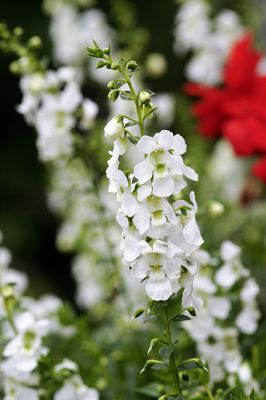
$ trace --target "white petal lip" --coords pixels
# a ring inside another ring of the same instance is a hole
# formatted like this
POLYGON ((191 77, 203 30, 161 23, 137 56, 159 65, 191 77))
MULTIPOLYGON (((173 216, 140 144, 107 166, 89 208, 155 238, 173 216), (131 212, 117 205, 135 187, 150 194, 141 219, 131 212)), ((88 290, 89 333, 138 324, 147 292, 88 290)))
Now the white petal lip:
POLYGON ((148 296, 154 300, 159 301, 167 300, 173 293, 172 287, 170 282, 168 278, 167 278, 162 270, 160 271, 151 271, 147 280, 145 287, 146 293, 147 291, 148 296))
POLYGON ((130 217, 134 216, 138 208, 137 200, 136 200, 134 196, 128 193, 126 193, 123 197, 121 205, 121 211, 126 215, 130 217))
POLYGON ((146 258, 141 257, 133 264, 132 265, 132 272, 135 277, 139 279, 143 279, 147 277, 149 273, 149 269, 146 258))
POLYGON ((133 222, 136 227, 141 235, 142 235, 150 228, 151 220, 150 214, 147 209, 143 206, 141 206, 133 218, 133 222))
POLYGON ((153 183, 153 193, 155 196, 162 197, 168 197, 172 195, 174 191, 174 182, 172 178, 168 176, 169 177, 161 178, 154 178, 153 183))

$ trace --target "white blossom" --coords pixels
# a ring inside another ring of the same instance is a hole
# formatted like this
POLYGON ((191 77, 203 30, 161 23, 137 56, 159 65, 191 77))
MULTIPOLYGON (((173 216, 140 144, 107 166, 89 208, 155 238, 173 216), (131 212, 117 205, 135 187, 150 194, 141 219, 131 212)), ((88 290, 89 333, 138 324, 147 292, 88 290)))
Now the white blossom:
POLYGON ((77 375, 75 375, 72 377, 64 383, 63 387, 56 392, 54 396, 54 400, 97 400, 99 399, 99 395, 97 391, 97 390, 90 388, 84 384, 80 377, 77 375))
POLYGON ((175 50, 178 52, 192 50, 192 57, 187 66, 186 71, 187 77, 191 80, 198 83, 209 85, 213 85, 221 83, 223 78, 223 69, 229 54, 235 43, 240 39, 244 32, 239 16, 234 11, 225 9, 220 12, 212 22, 210 16, 210 8, 205 0, 187 0, 181 7, 176 16, 175 29, 175 50))

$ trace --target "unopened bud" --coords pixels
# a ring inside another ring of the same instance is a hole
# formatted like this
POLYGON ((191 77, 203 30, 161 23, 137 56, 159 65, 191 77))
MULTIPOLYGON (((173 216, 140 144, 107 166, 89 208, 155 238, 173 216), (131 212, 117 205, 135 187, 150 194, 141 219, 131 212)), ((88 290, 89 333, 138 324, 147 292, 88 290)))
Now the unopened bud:
POLYGON ((118 63, 114 62, 112 62, 111 65, 111 69, 113 70, 117 70, 119 66, 118 63))
POLYGON ((148 104, 150 101, 151 97, 150 95, 146 90, 142 90, 142 92, 141 90, 138 96, 139 99, 142 104, 148 104))
POLYGON ((114 140, 121 138, 123 138, 125 133, 124 128, 123 121, 121 117, 120 116, 116 116, 108 122, 104 129, 104 132, 106 137, 111 139, 114 140))
POLYGON ((103 51, 104 54, 106 55, 110 55, 110 49, 108 48, 104 48, 103 51))
POLYGON ((114 102, 115 101, 116 101, 119 95, 119 90, 115 89, 113 90, 111 90, 108 95, 108 99, 114 102))
POLYGON ((139 70, 139 66, 138 63, 134 60, 132 60, 128 62, 126 66, 127 69, 131 72, 133 72, 137 70, 138 68, 139 70))
POLYGON ((113 81, 109 81, 107 85, 108 88, 111 89, 116 89, 117 88, 117 84, 115 80, 111 80, 113 81))

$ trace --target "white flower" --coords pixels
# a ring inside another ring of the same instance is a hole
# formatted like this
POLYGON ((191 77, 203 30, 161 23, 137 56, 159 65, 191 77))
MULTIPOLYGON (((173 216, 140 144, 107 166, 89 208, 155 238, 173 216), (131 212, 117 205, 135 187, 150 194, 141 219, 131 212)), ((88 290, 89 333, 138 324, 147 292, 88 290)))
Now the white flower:
POLYGON ((96 103, 89 99, 85 99, 82 104, 82 118, 80 124, 80 125, 82 129, 87 129, 91 128, 96 117, 98 112, 98 106, 96 103))
POLYGON ((47 320, 41 320, 36 322, 33 316, 30 312, 26 311, 21 314, 15 319, 15 323, 18 333, 13 339, 11 339, 4 349, 3 353, 4 357, 9 358, 19 371, 28 373, 32 371, 36 368, 39 356, 47 351, 42 345, 42 337, 48 333, 49 323, 47 320))
POLYGON ((225 288, 229 288, 233 286, 238 279, 243 276, 248 276, 248 270, 244 269, 240 261, 240 256, 241 250, 238 246, 233 243, 229 241, 224 241, 221 247, 221 258, 226 262, 217 272, 215 276, 216 282, 221 286, 225 288))
POLYGON ((150 297, 154 300, 166 300, 174 293, 172 285, 172 281, 176 282, 181 273, 180 268, 183 261, 177 257, 170 257, 170 252, 165 242, 156 240, 151 245, 143 240, 139 243, 140 257, 135 262, 130 265, 134 276, 142 280, 146 278, 145 283, 145 288, 148 295, 150 297))
POLYGON ((62 388, 57 391, 54 396, 54 400, 97 400, 99 399, 99 395, 97 391, 86 386, 78 375, 75 375, 66 381, 62 388))
POLYGON ((124 188, 128 187, 128 181, 126 176, 123 171, 119 169, 119 157, 125 153, 126 149, 126 145, 123 139, 121 140, 115 140, 113 149, 110 153, 111 157, 108 161, 108 167, 106 171, 106 175, 109 181, 109 189, 108 187, 109 192, 116 193, 120 190, 121 187, 124 188))
POLYGON ((146 155, 146 158, 135 166, 134 171, 134 175, 138 180, 140 184, 144 184, 152 178, 153 194, 160 197, 167 197, 173 194, 178 194, 186 185, 183 175, 190 179, 197 180, 197 175, 191 168, 184 165, 181 155, 186 152, 186 145, 184 139, 179 135, 174 135, 170 131, 164 130, 154 136, 155 137, 143 136, 141 137, 137 145, 137 149, 146 155))
POLYGON ((208 85, 216 85, 223 81, 223 69, 227 58, 235 42, 242 36, 244 31, 239 16, 234 12, 230 10, 222 10, 215 19, 214 21, 210 21, 210 9, 206 1, 200 0, 188 0, 181 7, 177 15, 176 21, 175 38, 175 49, 177 52, 187 50, 193 50, 194 52, 191 59, 186 68, 186 72, 189 79, 195 82, 208 85))
POLYGON ((176 22, 176 30, 175 34, 176 40, 175 47, 177 51, 184 50, 192 49, 196 49, 200 48, 206 39, 210 29, 210 23, 208 17, 209 11, 209 7, 206 1, 202 0, 189 0, 184 3, 181 7, 177 15, 176 22))
POLYGON ((247 305, 246 305, 241 312, 237 315, 236 320, 236 325, 239 329, 242 332, 246 334, 253 334, 257 329, 258 325, 258 321, 260 314, 257 309, 257 308, 256 304, 252 303, 247 305))
POLYGON ((50 28, 50 33, 54 47, 54 56, 55 60, 62 64, 69 65, 82 65, 82 63, 86 58, 86 53, 84 50, 88 44, 95 40, 102 47, 106 46, 106 44, 113 41, 114 35, 112 30, 107 24, 105 14, 100 10, 96 9, 92 9, 79 13, 72 6, 64 6, 59 8, 57 13, 53 16, 50 28))
POLYGON ((70 371, 76 372, 78 371, 78 367, 77 364, 72 361, 72 360, 65 358, 61 363, 56 365, 55 367, 55 371, 58 372, 62 371, 62 370, 66 369, 70 371))
POLYGON ((104 129, 105 135, 106 137, 111 139, 114 140, 121 138, 123 138, 125 134, 125 129, 121 118, 117 116, 117 117, 112 118, 106 125, 104 129))
POLYGON ((25 386, 11 379, 5 379, 4 381, 4 385, 5 395, 3 399, 4 400, 39 400, 39 391, 35 389, 28 387, 25 386))

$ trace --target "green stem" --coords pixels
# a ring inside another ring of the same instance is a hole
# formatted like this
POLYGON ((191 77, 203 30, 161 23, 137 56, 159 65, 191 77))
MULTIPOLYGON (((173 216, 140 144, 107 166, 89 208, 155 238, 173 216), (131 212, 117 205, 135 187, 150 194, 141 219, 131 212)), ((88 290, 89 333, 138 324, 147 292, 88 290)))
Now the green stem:
POLYGON ((206 391, 210 400, 215 400, 209 388, 206 388, 206 391))
MULTIPOLYGON (((173 386, 177 392, 178 395, 182 395, 182 391, 179 376, 176 367, 176 362, 174 352, 169 357, 171 373, 172 373, 173 382, 173 386)), ((169 320, 167 304, 167 302, 164 306, 164 317, 163 322, 164 320, 165 334, 166 338, 169 345, 173 345, 169 320)))
MULTIPOLYGON (((140 129, 141 135, 142 137, 144 134, 144 123, 143 118, 142 111, 139 104, 138 98, 131 81, 129 75, 125 69, 120 65, 118 68, 118 70, 121 74, 125 80, 130 90, 132 96, 132 100, 134 101, 136 109, 136 111, 138 119, 138 124, 140 129)), ((111 63, 113 63, 113 59, 109 56, 105 55, 104 54, 103 59, 111 63)))
POLYGON ((122 67, 119 67, 119 70, 128 85, 129 89, 130 89, 133 100, 135 104, 138 119, 139 129, 140 127, 141 136, 145 135, 144 134, 144 126, 143 119, 141 111, 139 104, 138 98, 135 91, 128 74, 122 67))

